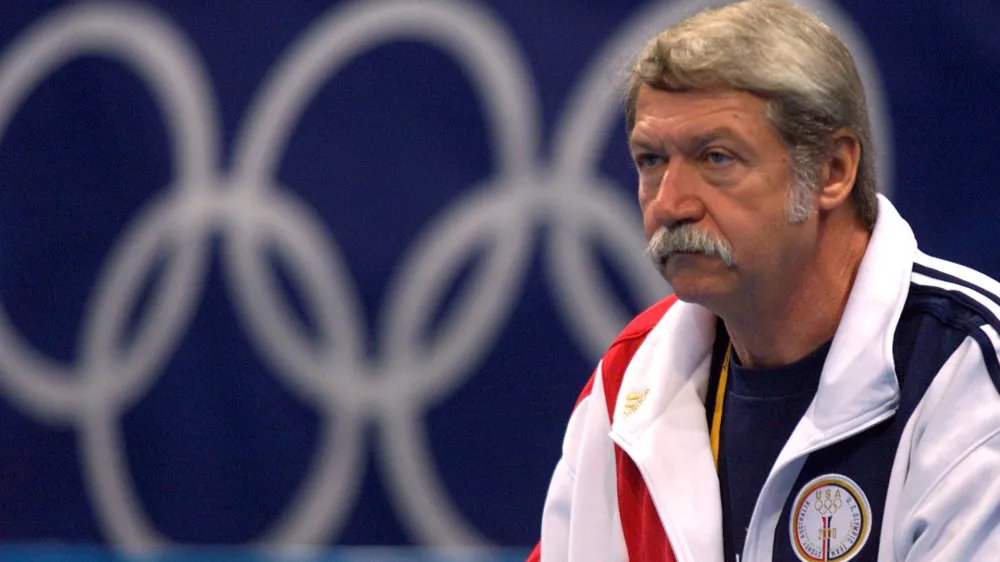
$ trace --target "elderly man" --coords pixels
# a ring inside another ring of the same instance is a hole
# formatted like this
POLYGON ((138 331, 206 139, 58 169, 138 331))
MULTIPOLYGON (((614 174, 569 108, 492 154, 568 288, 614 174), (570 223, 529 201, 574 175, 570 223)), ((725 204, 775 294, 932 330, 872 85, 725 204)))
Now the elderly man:
POLYGON ((543 512, 541 540, 531 558, 549 562, 568 560, 786 561, 791 560, 1000 560, 1000 284, 972 270, 921 254, 910 228, 887 200, 877 195, 872 142, 862 85, 851 56, 840 40, 820 21, 790 4, 753 0, 702 12, 658 35, 646 44, 629 77, 626 120, 650 258, 677 293, 640 314, 611 345, 573 410, 543 512))

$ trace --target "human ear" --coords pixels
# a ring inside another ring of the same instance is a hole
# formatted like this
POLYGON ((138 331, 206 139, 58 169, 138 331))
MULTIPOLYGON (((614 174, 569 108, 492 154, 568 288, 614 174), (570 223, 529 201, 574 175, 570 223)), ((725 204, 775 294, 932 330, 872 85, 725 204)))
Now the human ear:
POLYGON ((854 186, 861 157, 861 143, 853 132, 847 129, 840 129, 831 135, 832 149, 827 157, 821 164, 819 172, 817 201, 820 209, 830 211, 842 205, 849 196, 854 186))

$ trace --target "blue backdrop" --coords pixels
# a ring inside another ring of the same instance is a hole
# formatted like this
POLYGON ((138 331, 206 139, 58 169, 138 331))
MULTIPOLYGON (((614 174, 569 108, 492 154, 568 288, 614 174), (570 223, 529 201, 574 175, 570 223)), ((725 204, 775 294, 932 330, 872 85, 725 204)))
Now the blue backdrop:
MULTIPOLYGON (((532 545, 537 538, 542 502, 570 409, 598 356, 631 314, 669 291, 642 259, 643 243, 616 88, 627 58, 646 37, 706 3, 494 0, 467 2, 211 2, 78 3, 5 1, 0 31, 0 541, 92 543, 138 549, 175 543, 366 545, 532 545)), ((913 227, 923 250, 1000 277, 999 173, 1000 6, 986 0, 942 3, 805 2, 844 35, 864 71, 879 141, 883 187, 913 227)))

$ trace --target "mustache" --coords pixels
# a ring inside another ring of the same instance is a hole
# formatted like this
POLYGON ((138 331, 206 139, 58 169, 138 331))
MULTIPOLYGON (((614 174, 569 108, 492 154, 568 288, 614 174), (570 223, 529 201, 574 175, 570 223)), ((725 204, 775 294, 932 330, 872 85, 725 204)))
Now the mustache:
POLYGON ((649 241, 646 250, 646 254, 658 270, 662 268, 670 254, 679 252, 690 253, 696 253, 718 258, 730 267, 735 265, 731 244, 727 241, 716 235, 697 229, 693 224, 685 223, 671 228, 663 227, 656 231, 649 241))

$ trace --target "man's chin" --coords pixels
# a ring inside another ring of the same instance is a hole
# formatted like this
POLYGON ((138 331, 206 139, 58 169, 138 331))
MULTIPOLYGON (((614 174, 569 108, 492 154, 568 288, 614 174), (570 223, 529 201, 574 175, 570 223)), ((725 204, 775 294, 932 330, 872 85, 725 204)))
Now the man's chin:
POLYGON ((678 299, 684 302, 694 304, 704 304, 710 295, 704 291, 693 290, 682 286, 679 290, 677 286, 671 285, 674 294, 676 295, 678 299))
POLYGON ((686 302, 705 305, 730 292, 731 287, 714 272, 706 272, 687 269, 679 271, 671 271, 669 264, 663 271, 664 277, 680 300, 686 302))
POLYGON ((703 287, 695 288, 682 285, 678 286, 672 286, 674 294, 679 300, 689 304, 697 305, 707 309, 718 315, 732 303, 732 294, 721 290, 717 287, 703 287))

